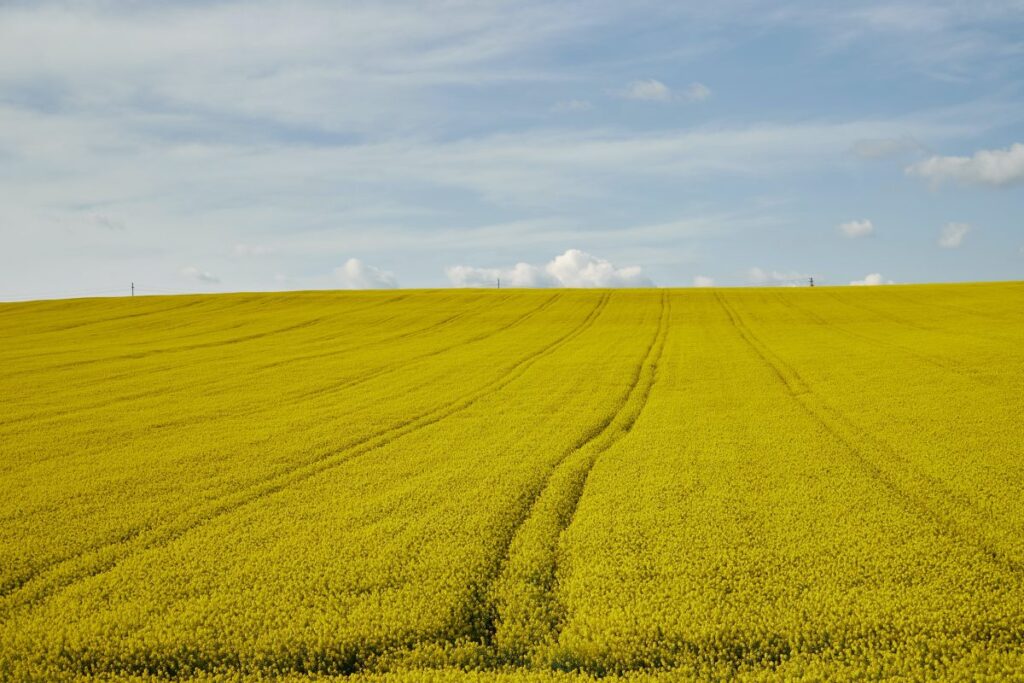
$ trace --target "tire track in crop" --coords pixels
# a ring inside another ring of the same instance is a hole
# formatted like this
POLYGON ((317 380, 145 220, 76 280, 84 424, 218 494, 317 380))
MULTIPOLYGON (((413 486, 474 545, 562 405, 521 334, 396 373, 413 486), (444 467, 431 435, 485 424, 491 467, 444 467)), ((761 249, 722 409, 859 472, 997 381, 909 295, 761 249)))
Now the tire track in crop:
MULTIPOLYGON (((259 366, 259 370, 267 369, 287 365, 294 363, 346 354, 355 351, 385 343, 389 343, 427 333, 445 326, 474 312, 475 309, 464 311, 431 325, 411 331, 339 349, 313 354, 292 357, 259 366)), ((495 301, 488 297, 483 297, 480 302, 481 307, 492 307, 512 297, 506 294, 495 301)))
MULTIPOLYGON (((563 295, 555 294, 539 306, 502 326, 448 346, 406 359, 399 363, 374 369, 323 388, 280 396, 282 401, 296 401, 313 398, 322 398, 365 383, 385 374, 397 371, 421 360, 448 353, 493 336, 522 323, 547 308, 563 295)), ((105 402, 49 414, 42 418, 37 415, 29 415, 4 422, 0 421, 0 427, 39 419, 50 419, 91 409, 104 408, 154 395, 166 396, 170 393, 163 389, 157 389, 109 400, 105 402)), ((216 413, 208 413, 201 417, 190 416, 152 426, 156 428, 166 428, 183 425, 194 426, 222 418, 239 418, 257 414, 266 410, 267 406, 262 405, 241 411, 223 411, 216 413)), ((0 468, 0 475, 7 474, 22 467, 34 465, 76 455, 64 453, 21 463, 13 467, 0 468)), ((372 342, 364 346, 387 342, 391 338, 372 342)), ((449 322, 460 316, 455 316, 443 322, 449 322)), ((426 327, 419 332, 427 332, 426 327)), ((430 326, 439 327, 440 323, 430 326)))
MULTIPOLYGON (((796 370, 776 354, 753 333, 734 310, 717 291, 716 296, 736 332, 784 386, 791 397, 812 419, 848 451, 871 478, 886 488, 912 514, 923 519, 956 544, 965 545, 980 553, 988 560, 1019 580, 1024 572, 1024 563, 1007 555, 977 533, 965 528, 963 524, 949 513, 936 507, 910 489, 906 483, 901 484, 891 471, 886 471, 857 443, 867 441, 877 449, 885 452, 906 469, 906 476, 923 480, 916 488, 935 489, 945 500, 955 500, 963 506, 961 512, 976 513, 971 501, 951 490, 940 480, 923 472, 914 464, 891 447, 874 438, 835 409, 813 392, 796 370)), ((974 526, 982 528, 990 521, 982 518, 974 526)))
MULTIPOLYGON (((198 344, 153 349, 132 354, 125 354, 60 365, 31 368, 16 374, 28 374, 51 370, 55 368, 73 367, 129 359, 137 359, 155 355, 169 354, 201 348, 228 345, 289 331, 304 325, 301 324, 248 336, 198 344)), ((353 310, 347 310, 318 318, 315 322, 323 322, 355 313, 362 314, 384 304, 394 303, 410 297, 409 293, 387 299, 353 310)), ((252 323, 252 319, 236 324, 174 337, 159 342, 165 344, 199 336, 207 336, 214 332, 227 332, 240 329, 252 323)), ((138 371, 135 367, 130 367, 116 374, 107 374, 104 379, 108 381, 134 377, 138 371)), ((147 370, 151 376, 177 369, 176 364, 147 370)), ((330 336, 302 340, 307 343, 311 341, 331 341, 330 336)), ((373 323, 380 326, 398 316, 393 315, 373 323)), ((285 363, 272 363, 258 368, 269 367, 285 363)), ((145 394, 164 393, 159 390, 145 394)), ((81 383, 87 385, 91 382, 87 380, 81 383)), ((373 342, 387 341, 389 338, 373 342)), ((182 326, 188 325, 187 320, 182 326)), ((369 345, 365 343, 359 347, 369 345)))
MULTIPOLYGON (((165 329, 166 336, 146 339, 146 343, 163 347, 197 337, 205 337, 217 333, 228 333, 243 329, 254 321, 248 318, 225 325, 195 330, 196 326, 190 319, 181 319, 178 325, 165 329), (176 333, 182 329, 193 330, 183 334, 176 333)), ((392 298, 371 302, 365 305, 348 309, 344 312, 324 317, 324 319, 330 319, 344 315, 363 314, 381 305, 396 302, 409 297, 409 293, 392 298)), ((232 302, 211 296, 195 303, 226 304, 207 312, 207 314, 238 314, 237 307, 246 305, 249 301, 232 302)), ((15 360, 39 359, 48 357, 65 355, 70 352, 65 349, 59 351, 44 353, 36 353, 20 356, 15 360)), ((260 310, 245 310, 245 315, 252 315, 260 310)), ((117 356, 109 356, 100 360, 117 359, 117 356)), ((45 370, 53 366, 47 366, 33 370, 45 370)))
POLYGON ((363 384, 384 374, 388 374, 425 359, 448 353, 487 339, 506 331, 526 321, 551 306, 562 294, 555 294, 536 308, 497 328, 474 336, 451 345, 415 356, 395 365, 385 366, 354 377, 313 390, 296 394, 292 398, 299 400, 312 397, 318 397, 363 384))
MULTIPOLYGON (((897 325, 908 327, 932 334, 940 334, 948 336, 959 335, 964 335, 990 342, 997 341, 1001 342, 1010 341, 1016 343, 1021 343, 1020 336, 1010 337, 1000 335, 990 336, 976 333, 968 329, 961 328, 955 332, 937 326, 924 325, 884 310, 877 309, 859 302, 848 301, 833 291, 823 290, 832 298, 845 305, 862 310, 877 317, 885 319, 897 325)), ((917 306, 919 303, 908 299, 917 306)))
MULTIPOLYGON (((401 369, 421 360, 451 352, 475 342, 484 340, 522 323, 546 309, 563 295, 556 293, 536 308, 500 327, 477 335, 469 339, 404 360, 400 363, 378 368, 345 380, 327 388, 285 395, 281 397, 281 401, 296 401, 315 397, 322 398, 365 383, 378 377, 401 369)), ((99 403, 95 403, 41 416, 34 414, 0 422, 1 427, 42 419, 52 419, 89 410, 102 409, 156 395, 165 396, 175 392, 169 392, 164 389, 155 389, 115 398, 99 403)), ((241 411, 225 411, 207 413, 200 417, 190 416, 159 424, 159 429, 183 425, 193 426, 224 418, 239 418, 257 414, 268 409, 264 404, 241 411)), ((0 467, 0 475, 6 475, 23 468, 79 455, 78 453, 58 453, 50 456, 0 467)), ((385 342, 389 339, 378 340, 367 345, 385 342)), ((5 589, 0 583, 0 597, 5 589)), ((426 327, 418 332, 427 332, 426 327)), ((440 323, 430 326, 438 327, 440 323)))
POLYGON ((206 342, 163 349, 157 349, 101 358, 97 358, 36 368, 32 368, 12 373, 8 377, 20 376, 27 374, 36 374, 42 371, 66 370, 72 368, 79 368, 109 362, 115 362, 123 360, 135 360, 169 354, 216 347, 224 347, 311 327, 329 318, 329 316, 309 319, 295 324, 222 340, 206 342))
MULTIPOLYGON (((816 322, 854 338, 862 339, 874 344, 887 346, 941 369, 988 388, 1000 389, 999 381, 979 373, 976 369, 953 360, 942 361, 895 343, 840 328, 822 318, 813 312, 788 301, 781 295, 776 295, 787 308, 805 314, 816 322)), ((962 505, 969 508, 981 515, 975 500, 951 490, 937 478, 928 475, 908 462, 887 445, 881 443, 867 435, 871 441, 918 471, 919 475, 931 481, 931 485, 935 488, 941 489, 946 497, 955 499, 962 505)), ((998 470, 993 474, 1009 486, 1016 486, 1019 481, 1004 470, 998 470)), ((856 426, 851 420, 833 409, 832 411, 836 418, 842 420, 853 429, 865 435, 865 429, 856 426)))
POLYGON ((590 329, 606 308, 612 293, 606 292, 583 320, 565 334, 519 360, 499 377, 460 397, 396 424, 382 431, 323 452, 311 461, 255 482, 240 491, 213 501, 200 510, 192 509, 184 511, 179 518, 157 527, 133 529, 125 532, 124 537, 127 541, 110 543, 75 555, 14 586, 5 586, 0 595, 0 613, 31 605, 84 579, 110 571, 126 559, 140 552, 165 546, 189 532, 250 504, 368 453, 378 450, 396 440, 466 410, 484 397, 501 389, 525 374, 535 363, 559 350, 590 329))
POLYGON ((107 318, 93 319, 61 327, 49 328, 42 330, 34 330, 27 334, 52 334, 87 326, 143 317, 153 315, 164 314, 199 305, 207 302, 204 300, 198 300, 179 305, 136 313, 124 315, 112 316, 107 318))
MULTIPOLYGON (((73 560, 78 556, 109 546, 117 545, 135 539, 144 529, 131 529, 124 532, 119 532, 114 540, 93 544, 81 551, 55 559, 34 570, 31 575, 13 580, 9 580, 0 585, 0 598, 2 598, 22 584, 30 580, 35 576, 57 565, 73 560)), ((511 323, 498 330, 478 336, 482 338, 496 334, 520 323, 538 313, 563 295, 555 294, 539 307, 520 317, 511 323)), ((196 420, 190 417, 176 422, 168 423, 169 427, 178 424, 194 424, 208 420, 196 420)), ((240 413, 231 413, 232 417, 242 417, 260 412, 263 408, 256 408, 240 413)), ((30 464, 36 464, 53 460, 62 456, 58 455, 50 458, 33 460, 30 464)), ((460 346, 456 345, 439 350, 436 355, 460 346)), ((225 416, 219 414, 209 416, 209 420, 225 416)), ((180 513, 187 514, 191 508, 187 508, 180 513)), ((4 474, 14 470, 3 470, 4 474)))
MULTIPOLYGON (((154 396, 167 396, 178 391, 169 392, 166 388, 159 388, 117 397, 43 414, 34 413, 11 419, 0 420, 0 426, 5 426, 44 419, 52 419, 96 409, 108 408, 124 403, 133 403, 139 399, 154 396)), ((261 366, 256 370, 260 371, 292 363, 324 356, 344 354, 356 350, 379 344, 389 343, 400 339, 424 334, 451 323, 473 311, 466 311, 443 320, 415 330, 397 335, 383 338, 331 352, 300 357, 293 357, 261 366)), ((40 460, 33 460, 32 463, 45 462, 54 458, 45 458, 40 460)), ((406 298, 406 295, 387 300, 392 302, 406 298)), ((251 414, 257 410, 240 413, 231 413, 235 415, 242 415, 251 414)), ((179 350, 188 350, 183 347, 175 349, 168 349, 167 353, 179 350)), ((305 394, 300 394, 284 398, 301 398, 305 394)), ((89 363, 117 359, 97 359, 89 363)), ((378 325, 396 316, 392 316, 377 323, 378 325)), ((438 352, 443 352, 458 345, 451 347, 446 347, 438 352)), ((187 423, 194 424, 196 420, 189 418, 187 423)), ((335 316, 317 319, 321 321, 335 316)), ((492 305, 495 302, 486 302, 492 305)), ((193 346, 187 349, 197 348, 193 346)), ((11 470, 2 470, 6 472, 11 470)))
POLYGON ((785 307, 811 319, 817 324, 830 331, 835 331, 854 339, 865 341, 873 345, 886 346, 930 365, 960 376, 976 383, 991 387, 999 386, 992 379, 979 373, 975 370, 954 360, 940 359, 893 342, 843 328, 836 323, 828 321, 813 311, 798 305, 788 297, 781 295, 775 295, 781 304, 785 307))
MULTIPOLYGON (((8 378, 28 374, 37 374, 43 371, 63 370, 73 368, 77 369, 97 364, 127 360, 134 360, 204 349, 230 346, 311 327, 348 313, 344 312, 304 320, 290 325, 225 339, 149 350, 59 364, 30 368, 7 375, 8 378)), ((409 296, 406 294, 392 299, 396 301, 409 296)), ((125 375, 132 374, 128 371, 125 375)))
MULTIPOLYGON (((1012 320, 1008 320, 1006 317, 970 308, 948 303, 942 303, 929 299, 922 300, 910 296, 904 291, 889 293, 895 298, 900 299, 918 307, 924 306, 936 309, 945 310, 962 315, 967 315, 976 317, 995 322, 1002 323, 1015 322, 1012 320)), ((1017 319, 1018 322, 1023 319, 1017 319)))
POLYGON ((543 481, 527 492, 519 513, 501 539, 492 570, 470 592, 470 601, 460 616, 471 638, 481 643, 498 664, 523 664, 535 642, 504 643, 507 628, 540 631, 544 637, 555 640, 561 628, 561 611, 557 597, 557 548, 564 532, 572 523, 591 471, 599 456, 627 437, 647 405, 667 337, 670 306, 668 294, 663 292, 658 325, 621 398, 605 418, 590 428, 558 458, 543 481), (525 625, 511 622, 520 617, 533 622, 525 625), (551 617, 547 623, 536 623, 541 614, 551 617), (540 551, 531 558, 531 551, 540 551))

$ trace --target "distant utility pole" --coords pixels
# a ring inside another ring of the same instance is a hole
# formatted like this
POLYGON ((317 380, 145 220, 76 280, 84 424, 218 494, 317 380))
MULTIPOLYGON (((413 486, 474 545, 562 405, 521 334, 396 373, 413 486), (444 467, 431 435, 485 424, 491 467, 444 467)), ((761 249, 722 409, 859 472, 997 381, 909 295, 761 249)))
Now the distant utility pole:
POLYGON ((500 281, 500 277, 498 277, 497 280, 497 289, 500 289, 501 286, 500 281))
POLYGON ((813 277, 809 277, 809 286, 813 288, 814 286, 814 279, 813 277))
POLYGON ((133 281, 131 284, 131 296, 134 297, 135 286, 133 281))

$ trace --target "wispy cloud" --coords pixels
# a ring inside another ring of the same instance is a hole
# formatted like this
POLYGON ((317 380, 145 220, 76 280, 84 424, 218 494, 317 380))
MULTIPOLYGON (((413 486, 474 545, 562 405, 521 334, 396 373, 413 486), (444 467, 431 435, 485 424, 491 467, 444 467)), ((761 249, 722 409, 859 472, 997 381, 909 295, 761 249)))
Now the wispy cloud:
POLYGON ((950 222, 944 226, 940 233, 938 244, 941 248, 952 249, 959 248, 962 244, 967 234, 973 230, 971 224, 964 223, 950 222))
POLYGON ((572 99, 557 102, 554 106, 553 110, 560 113, 589 111, 593 109, 593 104, 588 100, 572 99))
POLYGON ((685 89, 682 94, 683 99, 693 102, 701 102, 710 98, 712 94, 711 89, 702 83, 694 82, 685 89))
POLYGON ((127 226, 124 220, 104 213, 91 213, 88 217, 89 222, 94 225, 108 230, 119 231, 126 230, 127 226))
POLYGON ((180 275, 187 279, 208 284, 220 283, 220 278, 215 275, 196 266, 186 266, 180 269, 180 275))
POLYGON ((885 159, 905 156, 922 152, 926 149, 922 143, 910 136, 903 136, 899 137, 856 140, 850 150, 857 156, 864 159, 885 159))
MULTIPOLYGON (((975 157, 936 157, 928 181, 1014 185, 1020 108, 1016 81, 992 76, 1018 66, 1021 54, 1020 3, 901 0, 895 4, 864 0, 830 8, 804 0, 724 0, 709 4, 580 2, 576 0, 501 0, 471 4, 432 0, 368 3, 271 0, 179 3, 38 1, 0 4, 0 288, 24 290, 23 282, 67 282, 70 289, 157 272, 168 289, 206 274, 237 287, 338 286, 330 271, 353 253, 400 271, 402 284, 437 285, 446 263, 475 263, 509 252, 543 270, 546 257, 572 245, 634 264, 662 284, 689 284, 694 271, 741 273, 749 262, 803 263, 826 272, 848 272, 843 253, 798 238, 902 191, 919 191, 909 179, 858 184, 856 204, 849 203, 848 172, 879 179, 941 149, 985 149, 1010 156, 1009 170, 983 170, 975 157), (953 92, 920 79, 917 71, 971 77, 983 85, 953 92), (728 215, 763 194, 784 195, 787 202, 744 217, 728 215), (840 78, 843 96, 818 97, 820 85, 840 78), (853 164, 850 157, 901 160, 897 166, 853 164), (798 61, 807 78, 795 83, 776 75, 791 73, 798 61), (741 232, 748 247, 728 248, 722 241, 741 232), (736 58, 766 67, 736 70, 736 58), (886 80, 874 79, 877 63, 886 63, 886 80), (196 264, 196 274, 181 274, 180 264, 196 264), (922 111, 922 101, 952 103, 922 111)), ((1014 193, 1003 191, 976 208, 966 193, 943 215, 963 215, 996 238, 1013 229, 1014 193)))
POLYGON ((239 257, 258 257, 267 256, 275 253, 275 248, 267 245, 253 244, 244 244, 240 243, 234 245, 232 249, 232 254, 239 257))
POLYGON ((667 102, 673 100, 682 100, 692 102, 699 102, 710 99, 712 92, 705 84, 694 82, 681 91, 676 91, 657 79, 646 79, 631 82, 621 94, 624 98, 644 101, 667 102))
POLYGON ((195 3, 126 5, 122 3, 18 3, 0 8, 0 82, 52 84, 62 92, 62 108, 137 107, 140 96, 171 114, 162 123, 196 132, 229 116, 238 121, 270 121, 334 131, 380 131, 384 128, 404 129, 413 122, 434 116, 421 92, 432 86, 551 79, 551 72, 534 67, 510 68, 503 59, 602 20, 607 12, 599 7, 585 13, 569 3, 515 3, 502 1, 454 7, 440 0, 401 0, 385 4, 309 2, 289 3, 264 0, 251 3, 195 3), (48 45, 43 56, 36 47, 48 45))
POLYGON ((846 237, 852 239, 863 238, 871 235, 876 231, 872 221, 865 219, 863 220, 855 220, 842 223, 838 226, 838 230, 846 237))
POLYGON ((632 81, 623 92, 623 97, 628 99, 648 101, 658 101, 663 102, 672 99, 673 94, 671 89, 663 83, 655 79, 632 81))

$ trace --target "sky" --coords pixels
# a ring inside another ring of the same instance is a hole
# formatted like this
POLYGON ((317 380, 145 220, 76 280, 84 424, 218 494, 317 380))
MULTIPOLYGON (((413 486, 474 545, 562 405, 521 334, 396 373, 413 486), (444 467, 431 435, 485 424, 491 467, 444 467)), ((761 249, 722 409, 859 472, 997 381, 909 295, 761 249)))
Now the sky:
POLYGON ((136 1, 47 2, 0 1, 0 300, 128 293, 132 281, 138 294, 302 289, 485 286, 569 287, 794 285, 811 278, 829 285, 1024 279, 1024 1, 847 2, 719 0, 713 3, 531 0, 159 2, 136 1))

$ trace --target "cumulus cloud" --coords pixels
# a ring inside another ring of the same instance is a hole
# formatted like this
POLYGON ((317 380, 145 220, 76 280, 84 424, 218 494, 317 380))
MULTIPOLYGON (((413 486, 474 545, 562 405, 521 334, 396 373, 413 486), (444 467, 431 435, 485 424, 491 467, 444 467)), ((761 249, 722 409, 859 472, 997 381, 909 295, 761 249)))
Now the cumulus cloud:
POLYGON ((350 258, 340 267, 336 268, 333 272, 335 279, 343 289, 389 289, 397 287, 397 281, 394 273, 366 264, 357 258, 350 258))
POLYGON ((714 279, 712 277, 701 275, 696 275, 693 279, 693 286, 700 288, 713 287, 715 283, 714 279))
POLYGON ((703 84, 698 82, 691 83, 683 92, 676 92, 662 82, 654 79, 632 81, 622 94, 625 98, 630 99, 648 101, 669 101, 675 99, 680 99, 691 102, 698 102, 707 100, 712 94, 710 88, 703 84))
POLYGON ((849 285, 856 286, 874 286, 886 284, 894 284, 891 280, 886 281, 880 273, 872 273, 865 276, 863 279, 851 281, 849 285))
POLYGON ((848 238, 853 239, 869 236, 874 233, 874 228, 873 223, 869 220, 855 220, 842 223, 838 227, 839 231, 848 238))
POLYGON ((212 284, 213 283, 220 283, 220 278, 211 273, 194 266, 188 266, 181 268, 180 273, 183 277, 200 282, 212 284))
POLYGON ((926 178, 935 183, 950 180, 966 184, 976 184, 994 186, 1004 186, 1024 182, 1024 144, 1016 143, 1007 149, 980 150, 970 157, 952 156, 933 156, 905 168, 907 174, 926 178))
POLYGON ((619 288, 628 287, 650 287, 654 284, 646 277, 639 266, 617 267, 606 260, 576 249, 570 249, 541 266, 521 262, 510 268, 483 268, 461 265, 446 268, 446 274, 452 284, 461 287, 495 287, 500 277, 502 286, 519 287, 619 288))
POLYGON ((958 248, 960 247, 966 235, 972 230, 972 226, 966 223, 951 223, 946 224, 940 233, 938 243, 940 247, 949 249, 958 248))
POLYGON ((753 267, 748 270, 747 279, 751 284, 760 285, 800 286, 808 283, 812 275, 802 273, 795 271, 786 271, 768 270, 757 267, 753 267))

